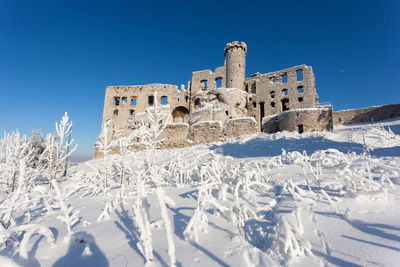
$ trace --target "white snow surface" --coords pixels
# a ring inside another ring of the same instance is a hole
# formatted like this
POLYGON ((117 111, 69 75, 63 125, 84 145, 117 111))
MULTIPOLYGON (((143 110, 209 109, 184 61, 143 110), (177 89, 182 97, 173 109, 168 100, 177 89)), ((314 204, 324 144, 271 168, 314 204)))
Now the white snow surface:
MULTIPOLYGON (((151 165, 145 151, 131 153, 122 160, 116 155, 107 160, 92 160, 70 168, 67 177, 58 185, 65 195, 65 205, 79 212, 70 232, 59 217, 67 216, 56 201, 29 207, 29 224, 38 224, 49 228, 55 238, 55 244, 50 244, 43 235, 33 235, 23 249, 27 250, 27 259, 20 256, 18 245, 10 242, 0 250, 0 265, 13 266, 14 262, 22 266, 171 266, 237 266, 398 266, 400 259, 400 119, 393 119, 384 122, 337 127, 333 132, 294 133, 284 132, 269 135, 263 134, 234 138, 225 143, 217 143, 173 150, 156 151, 151 165), (111 169, 107 181, 110 187, 105 189, 101 174, 104 169, 111 169), (151 232, 143 232, 148 218, 151 232), (53 210, 49 212, 48 205, 52 205, 53 210)), ((15 216, 15 228, 26 223, 28 209, 20 209, 15 216)), ((56 194, 46 184, 46 191, 49 195, 56 194)), ((23 232, 15 237, 21 242, 23 232)), ((43 185, 40 192, 45 195, 43 185)))

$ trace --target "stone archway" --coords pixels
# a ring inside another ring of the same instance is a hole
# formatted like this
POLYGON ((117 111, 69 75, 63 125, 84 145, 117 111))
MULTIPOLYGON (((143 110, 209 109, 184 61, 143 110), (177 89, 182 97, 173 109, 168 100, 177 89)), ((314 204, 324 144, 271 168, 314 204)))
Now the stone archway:
POLYGON ((183 106, 179 106, 175 108, 172 113, 173 121, 174 123, 183 122, 185 121, 185 116, 189 114, 189 110, 185 107, 183 106))

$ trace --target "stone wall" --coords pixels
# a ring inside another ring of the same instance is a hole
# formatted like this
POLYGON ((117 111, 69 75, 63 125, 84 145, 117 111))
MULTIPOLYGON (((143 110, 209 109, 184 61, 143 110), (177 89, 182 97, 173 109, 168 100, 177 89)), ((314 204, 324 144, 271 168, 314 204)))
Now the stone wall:
POLYGON ((210 70, 205 70, 192 72, 191 89, 192 94, 194 94, 198 92, 199 91, 203 91, 212 90, 218 88, 222 88, 226 87, 226 70, 225 66, 223 66, 215 69, 215 73, 210 70), (217 84, 217 80, 220 80, 220 84, 218 87, 217 84), (207 87, 203 86, 207 83, 207 87))
POLYGON ((248 115, 254 117, 260 124, 264 116, 267 116, 277 114, 286 110, 305 108, 312 108, 318 106, 318 95, 315 88, 315 79, 312 68, 311 66, 301 65, 290 68, 265 74, 254 73, 251 78, 246 79, 245 84, 245 91, 249 93, 248 106, 247 104, 248 115))
POLYGON ((164 149, 175 148, 185 147, 188 146, 189 129, 189 125, 185 123, 176 123, 172 124, 166 124, 166 125, 159 137, 159 140, 161 140, 160 148, 164 149))
POLYGON ((219 141, 223 141, 223 127, 222 122, 218 121, 204 121, 195 124, 191 126, 191 140, 192 140, 194 144, 203 144, 215 142, 219 141))
POLYGON ((332 126, 331 113, 331 108, 327 107, 320 107, 316 108, 300 109, 286 111, 281 113, 277 115, 268 116, 263 119, 262 131, 266 133, 274 133, 280 131, 295 131, 299 132, 322 131, 327 131, 331 130, 332 126))
POLYGON ((400 104, 391 104, 393 105, 376 106, 367 108, 357 109, 353 109, 338 111, 334 112, 333 119, 334 125, 338 125, 355 123, 370 122, 383 120, 400 116, 400 104))
POLYGON ((258 125, 256 121, 253 117, 249 117, 245 118, 237 118, 228 120, 225 125, 225 135, 227 138, 231 138, 240 136, 245 135, 256 134, 258 131, 258 125))
POLYGON ((127 129, 131 120, 141 119, 143 116, 147 108, 152 107, 156 104, 159 106, 168 106, 172 117, 182 115, 177 111, 182 109, 183 113, 188 113, 190 93, 182 87, 180 91, 176 85, 162 84, 150 84, 148 85, 126 86, 107 86, 106 91, 103 114, 102 130, 106 121, 111 120, 113 121, 112 129, 109 130, 113 132, 127 129), (151 98, 153 99, 151 103, 151 98))

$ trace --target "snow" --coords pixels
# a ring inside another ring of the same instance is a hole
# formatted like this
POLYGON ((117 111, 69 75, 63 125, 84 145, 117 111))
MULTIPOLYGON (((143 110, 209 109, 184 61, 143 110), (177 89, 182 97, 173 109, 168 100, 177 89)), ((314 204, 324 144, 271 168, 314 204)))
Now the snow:
MULTIPOLYGON (((19 182, 12 198, 7 198, 6 190, 1 190, 0 215, 3 224, 5 218, 12 217, 9 227, 2 226, 0 231, 3 242, 0 252, 0 266, 139 266, 280 266, 397 266, 400 259, 400 214, 398 210, 400 200, 400 119, 392 119, 385 122, 337 127, 333 132, 294 133, 285 132, 239 137, 226 142, 172 150, 154 151, 151 137, 147 140, 146 150, 127 154, 122 157, 107 155, 106 159, 94 160, 71 167, 65 178, 52 181, 54 189, 47 184, 23 186, 19 182)), ((32 181, 33 172, 23 170, 25 164, 20 162, 21 181, 32 181)), ((9 168, 2 163, 0 173, 8 173, 9 168)))

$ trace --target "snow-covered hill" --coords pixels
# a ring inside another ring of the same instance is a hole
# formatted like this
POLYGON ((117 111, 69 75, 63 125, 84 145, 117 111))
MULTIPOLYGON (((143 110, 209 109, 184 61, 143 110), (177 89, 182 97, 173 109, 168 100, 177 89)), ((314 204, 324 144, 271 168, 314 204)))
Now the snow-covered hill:
MULTIPOLYGON (((302 134, 284 132, 271 135, 248 136, 234 139, 229 142, 164 151, 127 153, 124 157, 110 157, 105 160, 94 160, 72 167, 64 181, 54 185, 55 189, 39 186, 35 192, 44 197, 18 210, 15 216, 15 227, 32 224, 48 227, 54 238, 54 245, 45 230, 22 242, 22 236, 29 234, 29 230, 21 230, 11 236, 22 244, 8 241, 1 251, 0 266, 10 259, 23 266, 140 266, 147 264, 153 266, 272 266, 280 265, 295 266, 397 266, 400 259, 400 132, 400 120, 391 120, 380 123, 337 127, 333 132, 306 133, 302 134), (65 220, 72 226, 69 232, 65 220)), ((7 232, 3 228, 2 237, 7 232)))

